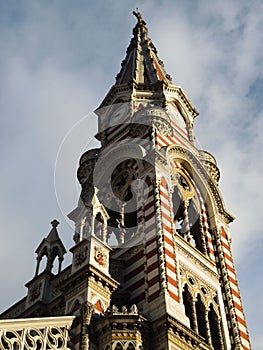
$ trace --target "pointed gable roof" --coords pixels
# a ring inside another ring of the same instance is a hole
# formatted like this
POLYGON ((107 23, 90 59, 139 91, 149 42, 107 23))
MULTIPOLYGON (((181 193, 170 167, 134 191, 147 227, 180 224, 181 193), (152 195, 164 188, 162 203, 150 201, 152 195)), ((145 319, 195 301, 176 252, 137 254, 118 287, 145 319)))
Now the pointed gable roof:
POLYGON ((122 62, 122 66, 120 71, 116 78, 116 85, 124 84, 133 81, 138 84, 151 83, 155 83, 159 81, 163 81, 167 83, 171 83, 171 77, 166 72, 162 61, 158 58, 156 49, 152 41, 148 36, 148 30, 146 26, 146 23, 139 12, 133 12, 138 21, 136 25, 133 29, 133 37, 126 52, 126 58, 122 62))
POLYGON ((46 238, 47 241, 50 242, 55 242, 59 240, 60 240, 57 229, 57 227, 59 223, 55 218, 51 223, 52 227, 52 229, 51 230, 46 238))
POLYGON ((36 272, 36 276, 38 273, 39 263, 45 254, 46 255, 48 259, 46 270, 50 271, 50 273, 53 266, 54 265, 52 265, 55 258, 57 255, 59 257, 59 261, 62 262, 64 254, 66 253, 66 250, 59 236, 57 229, 57 227, 59 223, 56 219, 51 222, 52 227, 51 231, 49 233, 46 238, 44 238, 36 250, 37 257, 38 263, 36 272))

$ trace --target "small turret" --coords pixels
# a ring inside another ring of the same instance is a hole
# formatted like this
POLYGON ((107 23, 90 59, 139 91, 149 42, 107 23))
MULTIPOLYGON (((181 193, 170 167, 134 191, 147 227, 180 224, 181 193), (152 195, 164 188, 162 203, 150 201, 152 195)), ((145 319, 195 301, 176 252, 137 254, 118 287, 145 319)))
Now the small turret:
POLYGON ((35 276, 38 276, 39 272, 40 263, 43 257, 46 256, 47 258, 46 266, 44 270, 48 272, 52 272, 53 264, 57 256, 59 261, 58 274, 61 270, 62 264, 66 250, 58 234, 57 227, 59 223, 56 219, 51 222, 52 228, 47 237, 43 239, 39 246, 38 247, 35 252, 37 253, 37 263, 35 276))

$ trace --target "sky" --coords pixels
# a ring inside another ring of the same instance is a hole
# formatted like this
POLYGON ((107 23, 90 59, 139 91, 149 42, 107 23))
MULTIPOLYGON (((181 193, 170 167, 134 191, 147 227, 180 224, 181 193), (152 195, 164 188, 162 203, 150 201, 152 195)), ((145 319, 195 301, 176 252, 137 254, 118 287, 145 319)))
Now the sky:
MULTIPOLYGON (((93 137, 97 127, 96 117, 92 111, 97 108, 114 82, 129 43, 136 20, 131 12, 138 7, 147 23, 149 34, 155 45, 168 73, 173 77, 173 83, 182 87, 200 114, 195 120, 194 130, 199 147, 210 152, 216 157, 221 174, 220 187, 227 209, 237 218, 231 225, 232 248, 253 350, 262 350, 263 336, 262 328, 263 298, 262 252, 263 246, 261 219, 263 194, 261 177, 263 168, 263 120, 262 116, 263 66, 262 52, 263 44, 263 2, 255 0, 192 0, 183 1, 171 0, 147 1, 99 0, 90 2, 82 0, 70 1, 9 0, 0 2, 0 107, 1 183, 0 211, 1 229, 0 262, 1 283, 0 294, 0 312, 26 295, 25 283, 32 279, 36 265, 35 249, 51 229, 50 223, 55 217, 60 223, 58 230, 67 250, 73 246, 73 227, 66 215, 76 207, 80 188, 76 178, 79 157, 85 149, 96 147, 97 143, 93 137)), ((71 256, 68 252, 64 265, 70 264, 71 256)))

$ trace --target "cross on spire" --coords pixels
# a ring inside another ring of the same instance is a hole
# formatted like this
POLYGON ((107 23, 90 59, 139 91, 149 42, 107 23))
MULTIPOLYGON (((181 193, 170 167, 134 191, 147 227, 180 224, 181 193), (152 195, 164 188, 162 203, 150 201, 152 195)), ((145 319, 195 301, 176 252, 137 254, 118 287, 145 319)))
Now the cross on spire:
POLYGON ((141 14, 138 10, 138 8, 136 8, 137 12, 133 11, 133 13, 136 17, 138 21, 138 24, 142 25, 146 25, 146 22, 142 19, 142 15, 141 14))

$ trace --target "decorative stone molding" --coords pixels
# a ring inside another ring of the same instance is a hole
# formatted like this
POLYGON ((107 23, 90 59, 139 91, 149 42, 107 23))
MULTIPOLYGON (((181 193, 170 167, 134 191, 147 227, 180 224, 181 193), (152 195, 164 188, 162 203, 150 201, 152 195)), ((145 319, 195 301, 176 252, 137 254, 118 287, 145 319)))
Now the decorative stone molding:
POLYGON ((168 158, 172 159, 174 157, 180 157, 191 165, 202 178, 204 183, 205 183, 207 188, 210 192, 214 201, 217 210, 222 216, 222 217, 227 224, 233 221, 234 217, 230 213, 226 211, 224 203, 220 193, 217 186, 214 181, 207 172, 207 171, 198 158, 191 152, 187 149, 179 145, 172 145, 167 148, 167 154, 168 158))
POLYGON ((67 347, 69 338, 68 333, 74 319, 74 316, 67 316, 63 317, 37 318, 4 320, 0 320, 0 349, 15 350, 15 349, 24 350, 33 350, 37 348, 44 350, 54 350, 58 349, 65 350, 70 349, 67 347))
POLYGON ((199 158, 207 170, 212 179, 214 180, 216 184, 218 184, 220 177, 220 172, 217 166, 216 160, 209 152, 202 150, 200 150, 199 153, 199 158))
POLYGON ((150 106, 152 107, 147 107, 142 109, 135 113, 133 118, 133 122, 140 124, 142 125, 140 126, 150 125, 148 126, 153 126, 159 131, 161 135, 168 136, 172 136, 173 134, 173 129, 171 125, 171 121, 169 116, 165 109, 159 106, 153 106, 155 107, 150 106))

